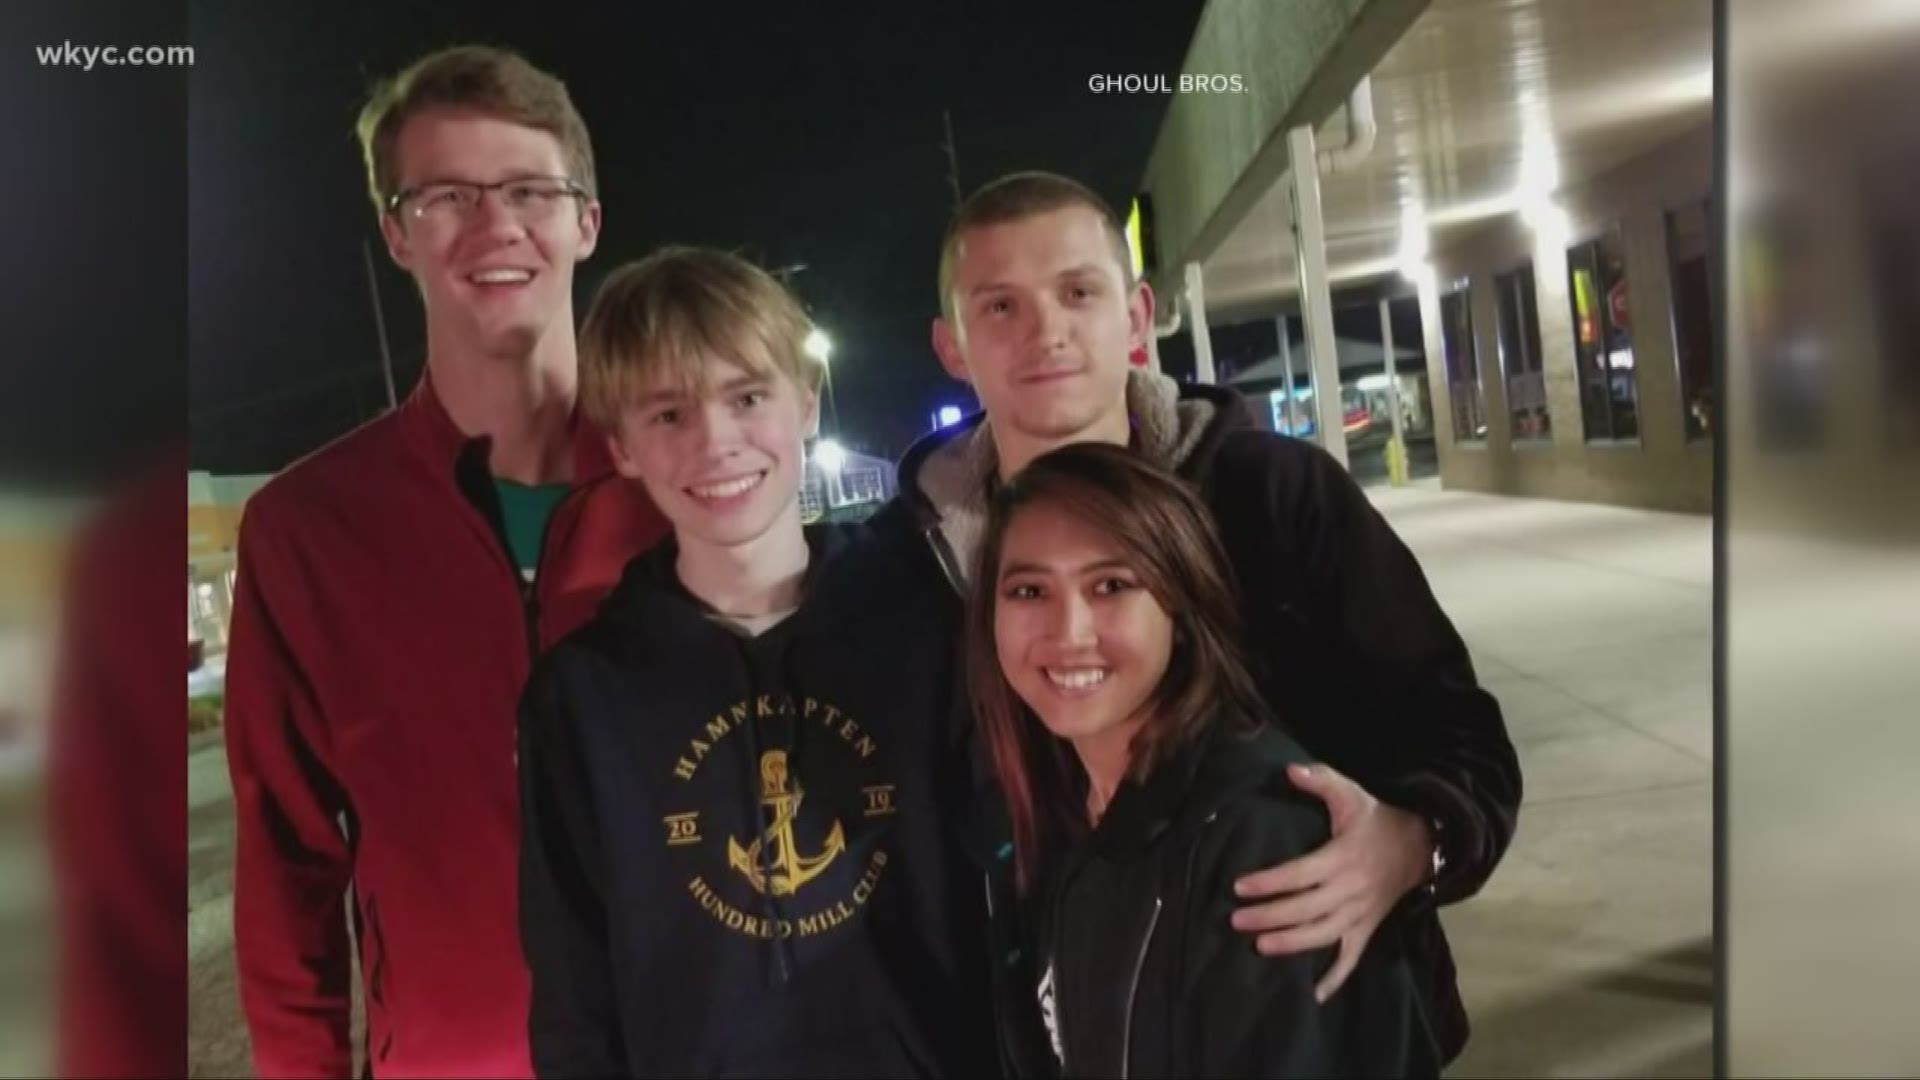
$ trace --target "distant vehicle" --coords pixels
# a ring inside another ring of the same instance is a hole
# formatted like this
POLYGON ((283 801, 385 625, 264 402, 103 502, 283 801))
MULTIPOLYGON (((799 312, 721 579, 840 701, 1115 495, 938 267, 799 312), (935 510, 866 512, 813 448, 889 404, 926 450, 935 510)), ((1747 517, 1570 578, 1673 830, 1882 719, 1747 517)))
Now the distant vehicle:
MULTIPOLYGON (((1309 389, 1295 390, 1295 410, 1299 421, 1298 430, 1290 430, 1286 419, 1285 390, 1275 390, 1268 393, 1273 427, 1276 432, 1304 438, 1312 437, 1317 431, 1317 420, 1313 392, 1309 389)), ((1367 431, 1372 426, 1374 411, 1366 393, 1354 387, 1342 387, 1343 430, 1350 436, 1367 431)))
POLYGON ((1342 398, 1343 410, 1343 425, 1346 435, 1351 436, 1366 432, 1372 426, 1372 411, 1365 394, 1354 388, 1343 388, 1342 398))

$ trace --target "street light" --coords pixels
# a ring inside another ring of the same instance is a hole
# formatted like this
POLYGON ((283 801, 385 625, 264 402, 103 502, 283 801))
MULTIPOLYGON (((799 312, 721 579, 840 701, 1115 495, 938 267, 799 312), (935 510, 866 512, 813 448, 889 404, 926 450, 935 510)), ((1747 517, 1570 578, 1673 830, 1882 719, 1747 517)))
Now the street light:
POLYGON ((816 326, 809 331, 803 343, 803 350, 806 354, 819 362, 824 370, 825 388, 831 430, 838 432, 837 405, 833 390, 832 370, 830 360, 834 345, 828 334, 816 326))
POLYGON ((807 354, 825 364, 829 361, 832 348, 832 342, 828 335, 816 326, 809 331, 804 341, 803 347, 807 354))

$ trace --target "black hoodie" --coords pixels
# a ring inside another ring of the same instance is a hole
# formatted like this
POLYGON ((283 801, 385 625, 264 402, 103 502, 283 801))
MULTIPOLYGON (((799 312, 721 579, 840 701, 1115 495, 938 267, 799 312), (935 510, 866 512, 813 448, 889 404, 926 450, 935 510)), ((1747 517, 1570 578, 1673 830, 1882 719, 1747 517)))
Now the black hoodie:
MULTIPOLYGON (((1445 1060, 1452 1060, 1466 1044, 1468 1023, 1436 906, 1473 896, 1491 875, 1512 837, 1522 794, 1520 768, 1497 701, 1479 685, 1466 647, 1436 600, 1416 559, 1337 460, 1315 445, 1257 428, 1239 395, 1225 388, 1178 383, 1163 375, 1134 370, 1126 388, 1135 450, 1194 485, 1209 506, 1237 580, 1249 660, 1268 703, 1307 749, 1385 802, 1419 813, 1437 826, 1445 867, 1429 888, 1410 893, 1390 916, 1387 927, 1402 931, 1445 1060)), ((998 469, 990 429, 978 415, 966 424, 931 435, 910 451, 900 467, 900 498, 912 504, 925 546, 955 588, 964 588, 985 523, 987 479, 998 469)), ((997 916, 993 923, 1001 1004, 1014 1000, 1021 982, 1035 978, 1012 901, 1010 863, 1003 858, 993 871, 997 916)), ((1032 1043, 1034 1021, 1016 1008, 1001 1021, 1018 1030, 1006 1051, 1022 1072, 1019 1047, 1032 1043)))
POLYGON ((956 751, 957 599, 928 569, 902 512, 862 524, 809 527, 810 562, 798 611, 751 639, 721 623, 677 581, 671 540, 635 560, 596 618, 542 659, 523 698, 520 744, 523 803, 521 933, 533 980, 529 1037, 540 1076, 974 1075, 994 1069, 981 882, 948 828, 969 795, 966 754, 956 751))

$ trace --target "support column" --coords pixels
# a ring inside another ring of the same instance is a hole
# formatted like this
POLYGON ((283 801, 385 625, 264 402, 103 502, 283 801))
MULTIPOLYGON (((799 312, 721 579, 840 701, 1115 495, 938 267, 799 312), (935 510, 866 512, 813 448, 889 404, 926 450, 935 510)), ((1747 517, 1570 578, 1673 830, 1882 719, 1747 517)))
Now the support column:
POLYGON ((1186 299, 1196 365, 1195 382, 1203 384, 1212 384, 1217 382, 1204 300, 1203 271, 1198 262, 1187 262, 1184 267, 1186 299))
POLYGON ((1326 255, 1325 234, 1314 131, 1309 124, 1293 128, 1288 135, 1293 189, 1295 245, 1299 258, 1299 292, 1312 370, 1316 377, 1315 403, 1321 446, 1345 467, 1348 463, 1336 340, 1331 309, 1330 284, 1326 255))
POLYGON ((1295 381, 1295 369, 1290 337, 1289 320, 1284 314, 1277 318, 1279 342, 1285 380, 1284 414, 1289 435, 1299 438, 1300 426, 1295 381))
POLYGON ((1391 418, 1391 434, 1386 450, 1389 479, 1392 486, 1405 486, 1408 482, 1408 466, 1403 427, 1401 397, 1396 368, 1395 346, 1392 326, 1390 300, 1384 297, 1379 302, 1379 312, 1384 358, 1384 370, 1388 386, 1388 399, 1391 418))

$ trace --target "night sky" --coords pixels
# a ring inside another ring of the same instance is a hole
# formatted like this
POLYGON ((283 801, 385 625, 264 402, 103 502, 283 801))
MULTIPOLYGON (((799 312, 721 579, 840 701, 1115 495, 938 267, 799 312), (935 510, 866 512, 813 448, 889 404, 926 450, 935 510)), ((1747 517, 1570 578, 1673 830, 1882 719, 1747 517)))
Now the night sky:
POLYGON ((1201 3, 985 6, 950 3, 759 5, 734 9, 648 4, 367 4, 348 11, 329 6, 203 0, 192 5, 193 67, 189 118, 190 410, 193 467, 223 473, 273 471, 376 414, 386 403, 362 246, 371 242, 403 395, 423 365, 424 333, 417 293, 380 246, 352 126, 369 81, 431 48, 470 40, 512 47, 564 79, 593 134, 606 222, 599 249, 577 274, 576 317, 608 271, 664 242, 705 243, 742 251, 770 268, 806 263, 792 285, 834 341, 835 396, 846 443, 892 457, 902 451, 940 404, 973 404, 965 389, 943 376, 928 343, 939 239, 952 205, 941 110, 951 109, 962 191, 1015 168, 1051 168, 1083 179, 1122 209, 1139 186, 1168 97, 1092 93, 1089 75, 1178 72, 1201 3))
POLYGON ((0 514, 10 497, 86 493, 116 482, 131 469, 152 469, 180 448, 186 409, 186 68, 124 67, 89 71, 41 63, 37 49, 72 43, 185 43, 184 11, 161 3, 130 4, 117 0, 8 0, 0 8, 0 145, 6 148, 0 191, 8 235, 0 248, 0 514))

